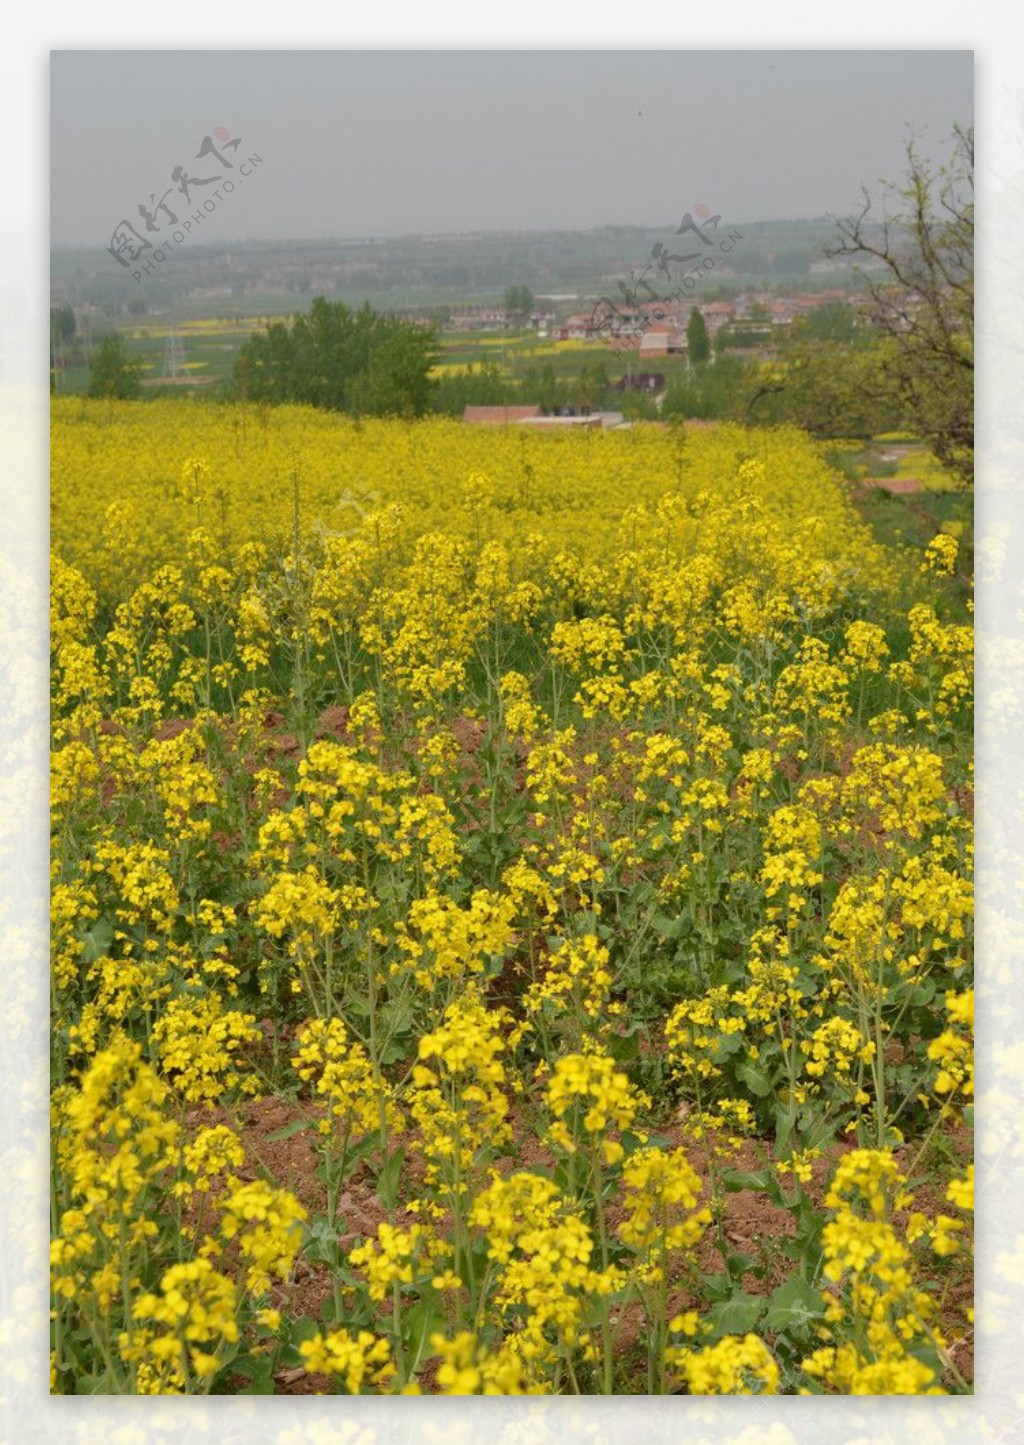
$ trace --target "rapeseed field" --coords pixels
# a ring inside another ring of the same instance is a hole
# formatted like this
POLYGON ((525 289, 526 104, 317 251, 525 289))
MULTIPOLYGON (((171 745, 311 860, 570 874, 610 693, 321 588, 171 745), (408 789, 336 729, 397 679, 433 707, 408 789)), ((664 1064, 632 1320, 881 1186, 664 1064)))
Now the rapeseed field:
POLYGON ((649 1394, 950 1394, 970 1391, 973 1067, 970 587, 958 538, 940 531, 924 548, 876 541, 818 448, 798 430, 636 428, 595 434, 345 418, 301 408, 55 400, 52 430, 52 1390, 58 1393, 649 1394))

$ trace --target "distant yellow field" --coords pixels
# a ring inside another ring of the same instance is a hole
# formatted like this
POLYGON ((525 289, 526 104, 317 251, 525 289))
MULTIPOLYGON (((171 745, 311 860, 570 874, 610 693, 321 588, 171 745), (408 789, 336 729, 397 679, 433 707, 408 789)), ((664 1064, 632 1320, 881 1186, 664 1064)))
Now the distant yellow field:
POLYGON ((616 552, 626 537, 643 546, 659 502, 676 493, 684 516, 710 504, 744 518, 729 546, 744 546, 743 529, 769 528, 795 557, 841 559, 846 570, 883 577, 893 565, 859 521, 842 488, 808 438, 796 430, 750 432, 724 425, 675 436, 661 429, 539 435, 520 428, 479 429, 442 417, 407 423, 349 418, 308 408, 156 401, 143 405, 57 397, 52 408, 51 493, 53 546, 103 589, 141 579, 155 564, 177 558, 190 530, 201 522, 230 547, 248 539, 290 535, 297 519, 303 532, 350 530, 373 510, 398 502, 410 536, 435 528, 503 542, 534 572, 561 548, 593 559, 616 552), (190 457, 201 461, 198 486, 181 477, 190 457), (738 469, 746 457, 761 463, 754 478, 739 479, 738 469), (110 547, 111 526, 132 544, 110 547))

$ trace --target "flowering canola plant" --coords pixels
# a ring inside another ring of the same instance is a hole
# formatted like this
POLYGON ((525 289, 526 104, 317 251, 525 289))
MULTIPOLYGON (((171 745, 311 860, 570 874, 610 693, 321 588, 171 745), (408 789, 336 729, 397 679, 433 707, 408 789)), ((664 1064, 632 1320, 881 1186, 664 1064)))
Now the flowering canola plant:
POLYGON ((304 1370, 316 1389, 353 1393, 946 1393, 969 1388, 956 1362, 972 1322, 956 1303, 969 1276, 973 1169, 963 1149, 973 1105, 970 758, 972 632, 958 540, 942 532, 919 551, 878 542, 811 440, 794 429, 537 433, 175 401, 134 404, 57 398, 53 410, 51 626, 52 768, 53 1390, 100 1393, 274 1392, 304 1370), (761 1260, 730 1243, 730 1200, 758 1190, 775 1223, 761 1260), (312 1314, 300 1307, 299 1270, 319 1281, 312 1314), (915 1201, 917 1170, 937 1186, 915 1201))

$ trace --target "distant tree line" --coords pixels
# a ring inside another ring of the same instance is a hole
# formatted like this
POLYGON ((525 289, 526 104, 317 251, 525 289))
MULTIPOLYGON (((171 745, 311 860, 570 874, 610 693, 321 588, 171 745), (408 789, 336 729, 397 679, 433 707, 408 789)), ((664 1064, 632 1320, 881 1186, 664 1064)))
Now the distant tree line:
MULTIPOLYGON (((436 324, 426 327, 363 307, 355 310, 318 296, 308 314, 273 323, 244 344, 235 362, 233 395, 273 403, 299 403, 359 415, 415 417, 434 412, 459 418, 469 405, 536 404, 548 415, 620 409, 628 419, 726 419, 748 424, 793 423, 821 438, 864 436, 914 425, 914 416, 890 378, 896 361, 895 341, 840 302, 825 303, 789 327, 772 362, 723 353, 718 339, 727 335, 731 347, 765 342, 766 337, 755 329, 747 335, 741 322, 721 329, 712 348, 703 316, 694 308, 688 326, 689 358, 666 361, 657 397, 647 388, 627 387, 602 358, 571 368, 544 360, 512 359, 509 369, 495 361, 430 377, 438 353, 436 324)), ((109 333, 91 358, 88 388, 90 396, 133 400, 142 394, 139 362, 130 360, 120 335, 109 333)), ((55 359, 77 340, 73 308, 63 305, 51 310, 51 356, 55 359)))
POLYGON ((539 405, 543 415, 557 415, 570 409, 579 414, 603 409, 614 402, 613 381, 603 360, 584 364, 576 371, 557 370, 550 362, 517 362, 515 374, 511 374, 495 362, 484 362, 470 370, 442 376, 437 383, 433 394, 432 409, 446 415, 461 416, 466 406, 530 404, 539 405))
MULTIPOLYGON (((764 310, 720 329, 712 347, 704 319, 694 308, 688 326, 689 363, 666 362, 666 388, 659 402, 646 390, 618 390, 604 360, 589 359, 576 370, 510 358, 511 371, 492 362, 432 378, 439 355, 437 318, 427 325, 317 297, 308 314, 270 324, 242 347, 234 365, 233 394, 260 401, 301 403, 361 415, 416 417, 432 411, 459 416, 467 405, 533 403, 549 414, 620 407, 629 417, 730 419, 750 424, 793 423, 820 437, 868 437, 899 428, 918 436, 967 484, 973 475, 973 131, 956 128, 950 161, 936 172, 925 165, 912 141, 907 147, 908 173, 901 188, 889 187, 890 206, 880 222, 873 219, 867 193, 860 214, 840 224, 834 255, 871 262, 857 310, 842 301, 826 301, 780 334, 757 324, 769 320, 764 310), (768 362, 729 353, 759 346, 768 338, 778 354, 768 362)), ((139 395, 139 374, 117 335, 105 338, 91 364, 90 395, 128 397, 139 395)), ((51 370, 66 363, 77 339, 74 310, 65 303, 50 309, 51 370)), ((504 306, 511 319, 527 319, 535 301, 527 286, 507 289, 504 306)))

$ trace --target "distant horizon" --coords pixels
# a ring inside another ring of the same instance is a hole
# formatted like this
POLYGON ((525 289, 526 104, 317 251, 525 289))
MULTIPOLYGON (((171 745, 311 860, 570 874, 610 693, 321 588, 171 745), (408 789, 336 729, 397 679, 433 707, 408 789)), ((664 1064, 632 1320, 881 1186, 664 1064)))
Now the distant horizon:
MULTIPOLYGON (((423 240, 454 240, 487 237, 564 234, 594 235, 607 231, 670 232, 678 224, 674 220, 663 223, 641 223, 609 222, 586 226, 551 226, 475 228, 444 232, 431 230, 386 232, 380 231, 358 235, 231 236, 221 239, 190 239, 188 249, 225 247, 233 245, 266 245, 275 246, 329 244, 350 245, 369 244, 376 241, 423 240)), ((843 218, 820 212, 815 215, 760 216, 728 221, 733 226, 810 224, 827 223, 843 218)), ((50 241, 49 251, 91 250, 106 251, 105 243, 93 241, 50 241)))

